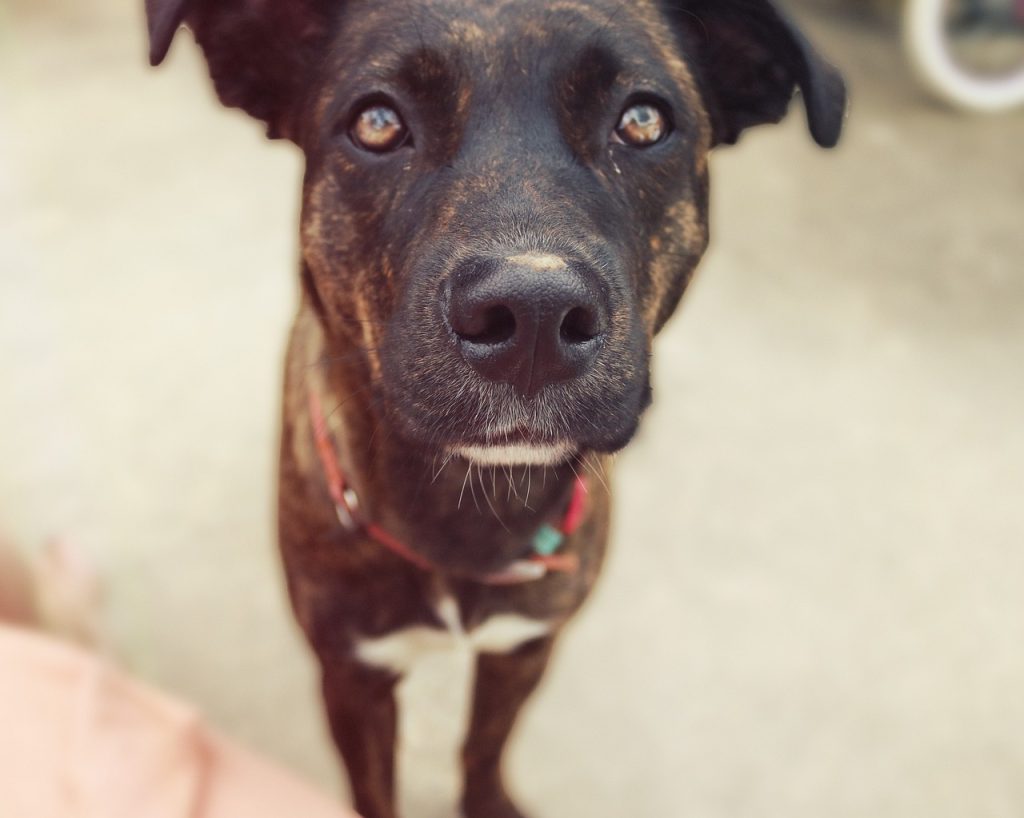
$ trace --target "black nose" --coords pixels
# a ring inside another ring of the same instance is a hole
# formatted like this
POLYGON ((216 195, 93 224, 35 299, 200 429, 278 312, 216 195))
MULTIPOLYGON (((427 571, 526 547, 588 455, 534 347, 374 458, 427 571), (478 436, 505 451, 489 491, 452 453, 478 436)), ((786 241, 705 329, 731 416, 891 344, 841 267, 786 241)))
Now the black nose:
POLYGON ((462 356, 474 369, 490 380, 511 383, 521 394, 533 396, 548 384, 568 380, 583 374, 598 355, 608 324, 607 309, 592 276, 585 275, 554 256, 528 255, 499 260, 481 260, 464 263, 451 274, 447 314, 462 356))

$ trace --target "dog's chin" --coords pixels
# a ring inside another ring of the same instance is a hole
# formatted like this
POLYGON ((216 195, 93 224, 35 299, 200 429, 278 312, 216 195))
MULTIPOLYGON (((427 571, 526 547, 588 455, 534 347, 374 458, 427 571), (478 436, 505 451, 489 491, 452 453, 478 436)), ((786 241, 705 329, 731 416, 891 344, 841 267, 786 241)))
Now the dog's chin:
POLYGON ((557 465, 570 459, 578 449, 572 442, 565 442, 538 444, 525 443, 482 445, 466 445, 451 447, 454 453, 471 463, 483 466, 548 466, 557 465))

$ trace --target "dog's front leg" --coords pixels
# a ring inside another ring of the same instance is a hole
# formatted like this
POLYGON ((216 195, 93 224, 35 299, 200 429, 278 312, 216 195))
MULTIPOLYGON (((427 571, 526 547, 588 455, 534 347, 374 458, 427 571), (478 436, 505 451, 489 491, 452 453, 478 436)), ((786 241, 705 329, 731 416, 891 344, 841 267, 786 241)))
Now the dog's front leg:
POLYGON ((524 818, 522 814, 511 801, 504 787, 501 766, 505 746, 522 706, 538 684, 548 663, 554 641, 553 635, 528 642, 510 654, 481 654, 477 661, 471 718, 462 756, 465 776, 462 806, 465 818, 524 818))
POLYGON ((390 673, 361 664, 353 660, 320 656, 323 668, 322 687, 332 736, 343 757, 348 774, 355 808, 363 818, 396 818, 394 780, 397 715, 395 688, 398 677, 390 673))

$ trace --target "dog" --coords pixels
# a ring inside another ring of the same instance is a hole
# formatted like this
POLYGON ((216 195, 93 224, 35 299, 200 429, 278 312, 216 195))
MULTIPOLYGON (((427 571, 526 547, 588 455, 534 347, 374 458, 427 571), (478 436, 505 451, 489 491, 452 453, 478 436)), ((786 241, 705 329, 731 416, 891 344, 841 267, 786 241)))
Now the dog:
POLYGON ((608 455, 629 443, 650 400, 649 363, 653 338, 673 313, 708 243, 708 155, 715 146, 734 143, 747 128, 781 120, 798 88, 812 138, 823 147, 835 146, 844 123, 845 83, 779 8, 762 0, 146 0, 152 65, 161 63, 179 26, 187 24, 205 55, 219 99, 265 122, 270 137, 290 139, 306 159, 301 212, 301 301, 287 352, 279 474, 279 538, 292 606, 322 667, 322 688, 331 731, 348 770, 355 807, 366 818, 395 817, 396 685, 421 653, 454 638, 466 641, 477 653, 473 700, 463 752, 462 810, 467 818, 522 818, 502 782, 502 756, 520 708, 539 682, 563 625, 584 602, 602 566, 609 522, 608 455))

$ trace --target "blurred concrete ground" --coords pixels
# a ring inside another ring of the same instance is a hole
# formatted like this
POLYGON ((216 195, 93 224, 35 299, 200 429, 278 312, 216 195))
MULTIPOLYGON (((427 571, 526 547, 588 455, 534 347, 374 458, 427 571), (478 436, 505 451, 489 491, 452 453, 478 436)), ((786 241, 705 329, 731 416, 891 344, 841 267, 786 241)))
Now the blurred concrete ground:
MULTIPOLYGON (((853 4, 796 8, 852 83, 854 106, 847 139, 835 154, 813 150, 798 112, 781 128, 760 130, 714 160, 714 245, 689 296, 657 348, 656 403, 640 438, 620 459, 615 554, 593 602, 574 627, 518 738, 512 768, 517 790, 541 818, 641 815, 773 818, 1019 818, 1024 803, 1024 113, 986 120, 959 116, 927 102, 907 76, 891 23, 853 4)), ((281 350, 296 291, 295 222, 301 161, 288 145, 264 143, 258 125, 215 106, 193 43, 183 36, 161 72, 147 70, 139 9, 114 2, 9 1, 0 15, 0 526, 28 548, 55 531, 71 534, 100 559, 109 578, 109 622, 117 654, 135 672, 197 702, 215 723, 332 788, 339 779, 319 714, 313 667, 284 603, 273 540, 273 469, 281 350)), ((451 815, 453 749, 464 692, 464 657, 427 666, 404 691, 413 702, 402 759, 406 816, 434 818, 451 815)))

